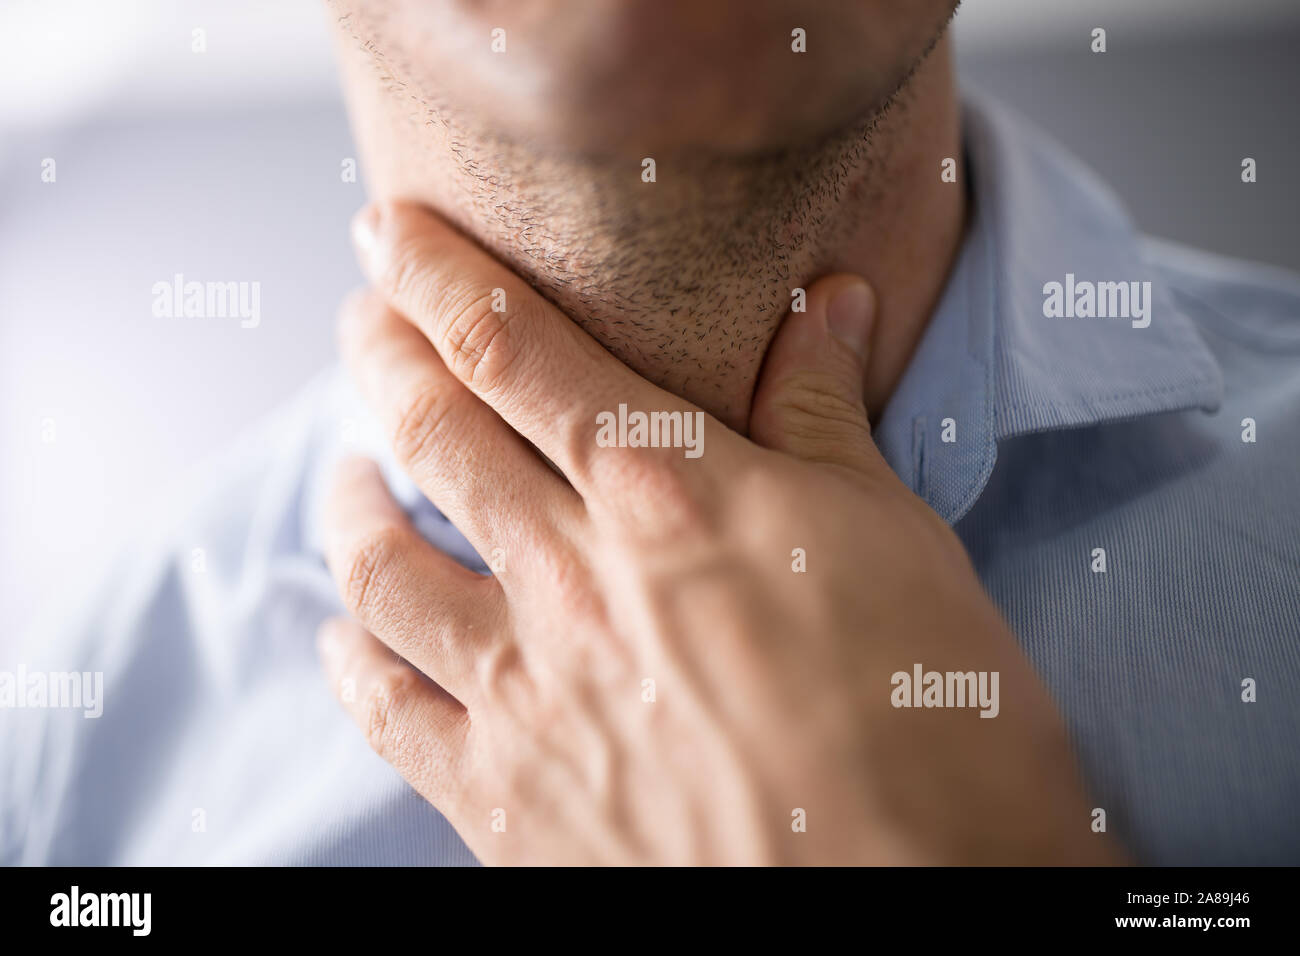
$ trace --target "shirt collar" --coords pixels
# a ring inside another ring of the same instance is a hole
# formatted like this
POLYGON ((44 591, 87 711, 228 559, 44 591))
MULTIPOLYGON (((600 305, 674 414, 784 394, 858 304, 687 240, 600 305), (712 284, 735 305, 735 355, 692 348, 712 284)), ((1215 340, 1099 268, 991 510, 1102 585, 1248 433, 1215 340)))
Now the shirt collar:
POLYGON ((972 180, 973 211, 965 239, 939 305, 874 434, 879 448, 895 472, 944 519, 954 523, 974 505, 992 472, 1000 439, 1058 428, 1083 427, 1126 418, 1192 408, 1216 409, 1222 397, 1222 376, 1215 360, 1142 251, 1139 234, 1115 197, 1090 170, 1008 111, 987 102, 969 101, 963 114, 968 177, 972 180), (1069 318, 1044 316, 1045 283, 1149 282, 1150 325, 1138 329, 1129 318, 1069 318))

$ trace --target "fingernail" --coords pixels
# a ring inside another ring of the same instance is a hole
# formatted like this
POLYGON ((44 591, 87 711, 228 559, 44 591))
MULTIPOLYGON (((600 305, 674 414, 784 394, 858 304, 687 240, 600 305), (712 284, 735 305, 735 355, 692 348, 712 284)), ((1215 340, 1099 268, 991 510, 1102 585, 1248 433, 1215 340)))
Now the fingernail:
POLYGON ((380 253, 380 244, 379 240, 382 214, 378 204, 371 203, 361 209, 352 219, 352 237, 363 271, 372 280, 381 272, 380 253))
POLYGON ((866 358, 872 322, 874 317, 875 299, 871 288, 865 281, 857 281, 847 285, 837 293, 828 306, 827 321, 831 334, 850 348, 861 358, 866 358))

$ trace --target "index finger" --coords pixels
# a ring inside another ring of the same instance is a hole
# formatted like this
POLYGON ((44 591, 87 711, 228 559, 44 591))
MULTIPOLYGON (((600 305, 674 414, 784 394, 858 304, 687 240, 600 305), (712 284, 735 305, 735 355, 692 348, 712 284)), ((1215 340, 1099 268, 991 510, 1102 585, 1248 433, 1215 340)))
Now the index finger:
POLYGON ((440 353, 447 368, 505 420, 559 466, 579 490, 590 479, 598 416, 622 405, 668 411, 689 409, 690 405, 652 385, 617 360, 524 281, 438 217, 413 203, 386 202, 369 205, 354 221, 354 235, 367 277, 395 309, 418 327, 440 353))

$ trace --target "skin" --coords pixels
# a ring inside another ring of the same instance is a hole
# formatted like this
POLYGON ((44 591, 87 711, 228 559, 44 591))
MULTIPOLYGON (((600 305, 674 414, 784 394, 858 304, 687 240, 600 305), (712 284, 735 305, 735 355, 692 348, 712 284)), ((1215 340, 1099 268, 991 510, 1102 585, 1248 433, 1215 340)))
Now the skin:
POLYGON ((950 51, 942 33, 952 2, 795 3, 791 0, 591 0, 578 17, 550 3, 333 2, 344 82, 375 206, 358 220, 358 250, 372 288, 344 306, 342 350, 408 472, 482 555, 503 555, 505 568, 490 578, 470 573, 420 539, 367 462, 345 465, 328 509, 328 559, 352 618, 328 622, 320 637, 326 671, 373 746, 450 820, 479 858, 490 863, 1116 862, 1117 850, 1095 833, 1058 716, 949 529, 895 478, 871 444, 869 422, 890 396, 932 311, 963 232, 964 190, 938 180, 941 160, 961 157, 950 51), (998 671, 1002 713, 892 708, 890 675, 919 661, 932 669, 998 671), (687 461, 678 449, 600 448, 596 414, 619 407, 706 412, 704 456, 687 461), (494 25, 507 28, 507 53, 491 54, 487 40, 494 25), (793 287, 808 288, 808 312, 787 314, 793 287), (789 51, 791 26, 808 29, 808 54, 789 51), (657 181, 640 180, 645 156, 656 158, 657 181), (807 552, 808 572, 792 571, 793 548, 807 552), (492 311, 493 289, 506 290, 505 312, 492 311))
POLYGON ((958 105, 945 26, 954 0, 860 0, 854 3, 810 4, 788 0, 605 0, 571 4, 339 0, 330 3, 344 85, 371 198, 415 200, 437 211, 530 283, 629 367, 743 432, 762 360, 796 289, 832 272, 851 271, 871 281, 880 302, 866 384, 873 417, 884 407, 924 329, 960 242, 966 214, 964 189, 939 179, 943 158, 961 159, 958 105), (792 26, 807 30, 808 53, 795 54, 789 46, 792 26), (491 29, 507 29, 506 53, 490 52, 491 29), (657 160, 656 183, 640 180, 645 156, 657 160))
POLYGON ((693 413, 697 407, 635 375, 519 279, 419 206, 382 205, 358 219, 358 243, 372 288, 346 304, 341 343, 357 382, 391 432, 399 462, 480 552, 505 556, 500 574, 476 576, 424 541, 392 500, 375 466, 361 459, 342 468, 329 509, 327 559, 353 620, 327 623, 319 640, 326 669, 346 706, 375 748, 448 818, 479 859, 491 863, 1113 863, 1117 852, 1089 827, 1090 816, 1058 717, 949 528, 899 481, 872 446, 862 388, 876 301, 858 277, 837 275, 813 286, 807 312, 790 314, 768 356, 749 424, 753 442, 705 417, 706 452, 692 461, 677 448, 602 448, 594 439, 597 412, 615 405, 693 413), (891 674, 919 661, 940 669, 998 671, 1002 712, 990 720, 969 709, 899 709, 891 706, 891 674), (805 549, 809 570, 796 574, 790 560, 794 547, 805 549), (492 310, 493 288, 505 290, 507 311, 492 310))

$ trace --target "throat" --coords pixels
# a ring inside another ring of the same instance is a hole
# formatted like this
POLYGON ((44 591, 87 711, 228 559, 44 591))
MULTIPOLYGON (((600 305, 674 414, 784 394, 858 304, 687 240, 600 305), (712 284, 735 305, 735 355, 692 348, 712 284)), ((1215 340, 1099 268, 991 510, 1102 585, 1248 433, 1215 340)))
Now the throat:
POLYGON ((947 39, 937 45, 885 107, 813 143, 757 156, 660 155, 639 160, 532 155, 525 147, 478 138, 441 120, 401 132, 425 142, 422 166, 387 164, 382 153, 368 158, 380 197, 413 197, 437 209, 535 287, 615 356, 648 380, 702 408, 736 431, 747 432, 752 399, 766 351, 799 291, 829 272, 856 272, 875 287, 878 309, 864 394, 870 411, 877 413, 897 384, 934 308, 960 242, 966 212, 957 103, 947 39))

